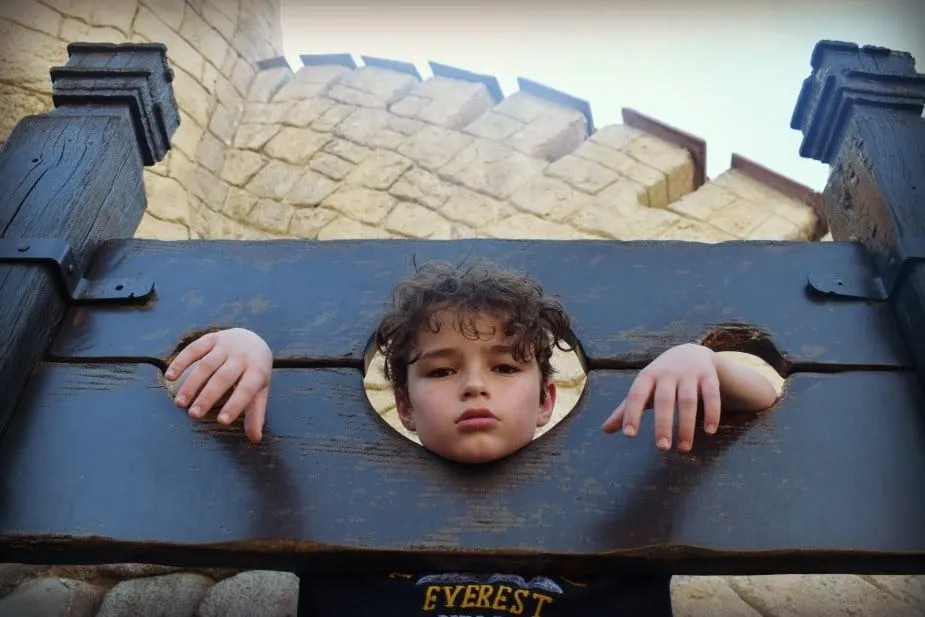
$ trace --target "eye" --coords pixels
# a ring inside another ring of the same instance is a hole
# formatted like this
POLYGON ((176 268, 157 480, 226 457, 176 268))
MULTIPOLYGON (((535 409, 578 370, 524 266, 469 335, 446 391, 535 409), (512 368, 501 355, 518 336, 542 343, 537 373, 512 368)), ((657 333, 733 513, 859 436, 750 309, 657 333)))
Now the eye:
POLYGON ((427 371, 426 376, 430 378, 439 378, 448 376, 452 373, 452 369, 448 367, 444 367, 427 371))
POLYGON ((503 364, 495 366, 495 369, 500 372, 504 374, 512 374, 520 372, 520 367, 512 364, 503 364))

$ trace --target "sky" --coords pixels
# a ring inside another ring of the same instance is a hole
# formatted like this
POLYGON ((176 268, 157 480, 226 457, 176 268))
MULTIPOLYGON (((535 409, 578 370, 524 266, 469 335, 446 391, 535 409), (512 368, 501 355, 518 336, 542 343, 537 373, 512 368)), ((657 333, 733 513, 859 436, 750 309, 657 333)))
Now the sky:
POLYGON ((621 108, 628 107, 704 139, 707 144, 707 174, 713 178, 727 169, 733 151, 821 192, 828 174, 827 165, 798 156, 802 135, 789 126, 801 83, 810 73, 810 59, 814 45, 824 39, 876 45, 914 54, 919 72, 925 73, 925 0, 777 0, 629 0, 559 0, 477 0, 464 4, 459 0, 404 0, 391 2, 372 0, 282 0, 283 51, 293 69, 300 67, 299 53, 351 53, 361 65, 360 54, 413 62, 425 79, 431 75, 427 62, 433 61, 497 77, 506 96, 517 91, 517 77, 527 78, 590 102, 596 128, 622 122, 621 108))

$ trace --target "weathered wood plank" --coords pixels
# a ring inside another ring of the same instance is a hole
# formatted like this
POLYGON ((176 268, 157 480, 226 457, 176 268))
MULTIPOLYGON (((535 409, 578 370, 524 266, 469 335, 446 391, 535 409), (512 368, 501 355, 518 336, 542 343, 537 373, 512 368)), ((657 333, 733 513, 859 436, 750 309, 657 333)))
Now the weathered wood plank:
MULTIPOLYGON (((177 112, 169 84, 170 78, 162 45, 71 46, 68 67, 55 70, 54 96, 57 108, 46 114, 21 119, 0 151, 0 237, 5 239, 30 238, 61 238, 70 244, 79 274, 84 272, 101 241, 132 236, 147 206, 142 175, 143 162, 153 155, 163 159, 167 140, 176 128, 177 112), (112 63, 135 68, 132 76, 124 76, 117 68, 105 68, 112 63), (155 127, 151 132, 140 128, 144 121, 155 127)), ((0 430, 1 434, 34 363, 46 351, 70 302, 46 265, 0 263, 0 393, 0 430)))
POLYGON ((800 151, 802 156, 822 161, 832 166, 828 184, 823 193, 825 211, 834 239, 855 239, 867 248, 889 291, 897 267, 904 257, 903 242, 911 239, 919 253, 909 276, 892 301, 898 323, 907 338, 921 379, 925 382, 925 301, 925 208, 925 119, 922 114, 925 103, 925 74, 916 73, 914 60, 909 53, 823 40, 815 47, 812 60, 813 73, 804 83, 792 122, 792 128, 800 129, 805 136, 800 151))
MULTIPOLYGON (((599 426, 634 378, 635 371, 592 371, 584 400, 566 420, 518 454, 492 465, 465 466, 440 460, 394 432, 370 409, 362 390, 360 372, 352 369, 276 369, 264 442, 254 445, 243 437, 241 427, 196 422, 172 405, 158 370, 149 364, 40 364, 0 447, 0 552, 13 561, 92 562, 133 558, 168 563, 313 570, 436 567, 543 567, 550 571, 590 572, 625 567, 695 572, 906 571, 925 573, 925 485, 920 480, 925 464, 925 397, 913 372, 882 371, 792 376, 780 406, 767 414, 726 415, 716 438, 699 437, 691 454, 659 453, 650 439, 604 435, 599 426)), ((640 434, 652 435, 649 413, 640 434)))
POLYGON ((549 292, 559 295, 573 319, 575 332, 592 367, 640 367, 673 345, 698 340, 717 328, 747 331, 739 346, 763 356, 784 373, 792 368, 904 367, 910 365, 909 353, 887 304, 833 301, 806 292, 807 274, 812 271, 836 272, 856 277, 873 277, 863 250, 853 243, 729 243, 717 245, 678 242, 534 241, 279 241, 257 242, 214 241, 166 242, 133 240, 109 243, 101 250, 92 276, 124 278, 142 274, 155 280, 157 298, 144 307, 76 306, 69 314, 51 352, 58 359, 135 358, 161 362, 188 333, 210 327, 247 327, 264 336, 280 362, 323 361, 358 367, 393 284, 411 272, 411 259, 441 258, 457 262, 467 255, 491 258, 534 275, 549 292), (770 338, 784 357, 768 354, 761 337, 770 338))

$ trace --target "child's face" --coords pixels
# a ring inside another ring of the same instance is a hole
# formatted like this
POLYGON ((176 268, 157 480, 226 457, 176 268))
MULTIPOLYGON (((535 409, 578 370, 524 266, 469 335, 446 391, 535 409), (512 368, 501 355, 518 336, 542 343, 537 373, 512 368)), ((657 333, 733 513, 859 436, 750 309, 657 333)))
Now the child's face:
POLYGON ((480 337, 474 341, 472 332, 461 333, 452 313, 438 313, 439 333, 423 330, 418 334, 415 352, 419 359, 408 366, 407 388, 410 406, 396 395, 398 413, 406 428, 417 432, 424 447, 442 457, 461 462, 485 462, 500 459, 520 449, 532 440, 536 427, 545 425, 549 420, 556 401, 556 384, 542 382, 539 365, 535 357, 526 363, 515 362, 499 321, 491 316, 478 316, 473 319, 480 337), (545 399, 540 403, 541 388, 546 390, 545 399))

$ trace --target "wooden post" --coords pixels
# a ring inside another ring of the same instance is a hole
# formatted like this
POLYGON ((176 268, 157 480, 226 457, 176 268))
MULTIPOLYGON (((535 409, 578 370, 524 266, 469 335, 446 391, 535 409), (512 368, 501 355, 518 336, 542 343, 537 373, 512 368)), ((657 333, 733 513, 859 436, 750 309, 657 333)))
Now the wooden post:
POLYGON ((0 236, 4 241, 5 260, 0 260, 0 435, 5 428, 34 364, 47 349, 70 302, 51 266, 35 263, 9 262, 10 248, 22 238, 57 239, 67 242, 73 254, 73 275, 84 275, 97 248, 106 240, 133 236, 146 207, 142 168, 164 158, 180 119, 171 85, 173 74, 166 62, 166 47, 161 44, 70 44, 68 65, 51 69, 55 110, 20 120, 0 151, 0 236))
MULTIPOLYGON (((914 60, 909 53, 824 40, 816 45, 812 57, 812 73, 804 82, 790 126, 804 134, 800 155, 830 164, 831 173, 823 195, 823 206, 834 239, 861 242, 867 249, 880 276, 872 291, 855 295, 855 300, 889 300, 912 353, 920 378, 925 381, 925 267, 918 263, 925 257, 925 119, 921 118, 925 101, 925 76, 916 73, 914 60)), ((837 279, 835 284, 854 289, 865 287, 864 282, 837 279)))

